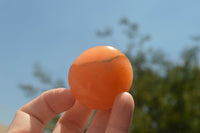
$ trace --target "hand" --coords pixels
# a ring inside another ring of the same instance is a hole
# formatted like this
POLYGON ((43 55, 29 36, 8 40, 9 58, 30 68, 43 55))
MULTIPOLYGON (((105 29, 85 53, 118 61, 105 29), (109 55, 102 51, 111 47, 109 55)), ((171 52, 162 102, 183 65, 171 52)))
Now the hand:
MULTIPOLYGON (((93 110, 86 107, 82 105, 77 101, 75 100, 70 91, 70 90, 62 88, 58 88, 60 89, 55 89, 45 92, 40 96, 25 105, 19 109, 16 113, 15 117, 10 126, 7 133, 42 133, 44 128, 45 124, 60 113, 64 112, 58 121, 53 132, 54 133, 83 133, 84 130, 93 112, 93 110)), ((88 128, 87 133, 128 133, 132 119, 132 116, 134 108, 134 102, 132 97, 129 93, 125 92, 117 96, 112 109, 107 110, 103 111, 97 111, 97 112, 88 128)))

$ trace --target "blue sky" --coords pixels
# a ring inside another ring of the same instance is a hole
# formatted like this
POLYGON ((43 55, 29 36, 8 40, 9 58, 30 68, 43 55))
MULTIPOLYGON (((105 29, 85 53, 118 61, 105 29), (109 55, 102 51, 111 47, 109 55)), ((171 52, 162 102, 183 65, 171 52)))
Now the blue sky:
POLYGON ((61 0, 57 1, 53 0, 36 0, 32 1, 24 0, 0 0, 0 122, 9 125, 17 109, 30 100, 30 99, 25 98, 21 90, 17 87, 19 83, 35 83, 34 79, 32 76, 33 66, 36 62, 40 62, 43 67, 50 72, 53 77, 59 77, 66 81, 67 85, 67 72, 74 59, 82 52, 87 49, 99 45, 111 45, 122 51, 125 49, 126 43, 123 37, 118 33, 114 34, 112 38, 108 39, 100 39, 95 36, 95 31, 108 26, 117 30, 118 26, 117 24, 121 17, 126 17, 140 25, 140 29, 142 33, 148 33, 153 37, 149 44, 154 47, 163 49, 173 60, 178 60, 178 55, 183 48, 190 46, 191 42, 189 38, 194 35, 200 35, 200 7, 199 9, 200 1, 198 0, 189 1, 187 0, 167 0, 163 1, 159 0, 126 0, 122 1, 118 0, 100 0, 102 1, 88 0, 81 1, 75 0, 61 0))

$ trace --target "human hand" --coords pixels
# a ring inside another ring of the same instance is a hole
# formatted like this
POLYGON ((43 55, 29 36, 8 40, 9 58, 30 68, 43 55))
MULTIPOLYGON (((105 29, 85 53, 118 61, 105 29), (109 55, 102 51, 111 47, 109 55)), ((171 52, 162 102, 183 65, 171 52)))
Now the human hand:
MULTIPOLYGON (((42 133, 46 123, 59 114, 63 112, 63 114, 58 121, 53 132, 54 133, 83 133, 86 126, 94 110, 88 108, 84 106, 74 99, 69 89, 59 88, 45 92, 40 96, 25 105, 18 110, 8 130, 8 133, 42 133)), ((134 108, 134 102, 132 97, 129 93, 126 92, 119 94, 116 98, 112 109, 101 111, 97 111, 97 112, 88 128, 87 133, 128 133, 132 119, 132 116, 134 108)))

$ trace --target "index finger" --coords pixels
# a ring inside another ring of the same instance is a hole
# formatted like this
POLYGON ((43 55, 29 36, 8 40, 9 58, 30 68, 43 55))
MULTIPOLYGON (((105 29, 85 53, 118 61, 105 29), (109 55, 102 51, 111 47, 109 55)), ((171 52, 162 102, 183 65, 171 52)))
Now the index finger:
POLYGON ((75 100, 70 91, 71 90, 69 90, 62 88, 58 88, 60 89, 55 89, 45 92, 40 96, 35 99, 22 107, 18 110, 13 121, 10 126, 8 130, 8 132, 21 132, 38 133, 43 132, 44 126, 46 123, 57 115, 67 110, 72 107, 75 101, 75 100))

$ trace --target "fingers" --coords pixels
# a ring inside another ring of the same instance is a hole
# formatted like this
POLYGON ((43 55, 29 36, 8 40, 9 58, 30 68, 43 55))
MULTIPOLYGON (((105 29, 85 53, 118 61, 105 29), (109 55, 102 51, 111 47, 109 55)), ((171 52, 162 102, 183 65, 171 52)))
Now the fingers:
POLYGON ((86 107, 81 104, 77 101, 76 101, 75 105, 69 110, 64 113, 59 120, 54 130, 54 133, 65 133, 65 132, 69 133, 73 132, 78 133, 82 133, 84 131, 87 124, 93 112, 93 110, 86 107))
POLYGON ((40 96, 22 107, 17 112, 14 119, 9 128, 8 133, 11 132, 17 132, 42 133, 45 124, 54 117, 64 111, 67 110, 72 107, 75 101, 75 100, 70 91, 66 89, 62 88, 58 88, 60 89, 55 89, 48 91, 44 93, 40 96))
POLYGON ((129 93, 125 92, 123 93, 122 93, 117 96, 115 101, 113 107, 109 120, 108 125, 106 131, 106 133, 128 133, 129 131, 130 125, 132 120, 132 116, 134 108, 134 102, 132 97, 129 93))
POLYGON ((97 111, 97 112, 94 117, 89 127, 88 128, 87 133, 105 133, 105 132, 109 118, 111 111, 111 109, 103 111, 97 111))
MULTIPOLYGON (((60 88, 61 89, 56 89, 48 91, 44 93, 40 96, 29 103, 25 105, 17 111, 15 117, 8 130, 8 133, 18 132, 41 133, 43 132, 44 125, 50 120, 57 115, 65 111, 65 112, 58 122, 54 131, 54 133, 59 132, 59 133, 66 132, 77 132, 75 133, 83 132, 93 112, 93 110, 86 107, 82 105, 77 101, 76 102, 70 91, 66 89, 60 88)), ((128 133, 131 122, 134 106, 134 102, 131 95, 128 93, 121 93, 116 99, 113 106, 112 113, 110 110, 104 111, 98 111, 91 124, 89 128, 88 127, 88 132, 102 132, 113 133, 113 132, 118 133, 128 133), (107 129, 105 128, 108 124, 107 129)))

